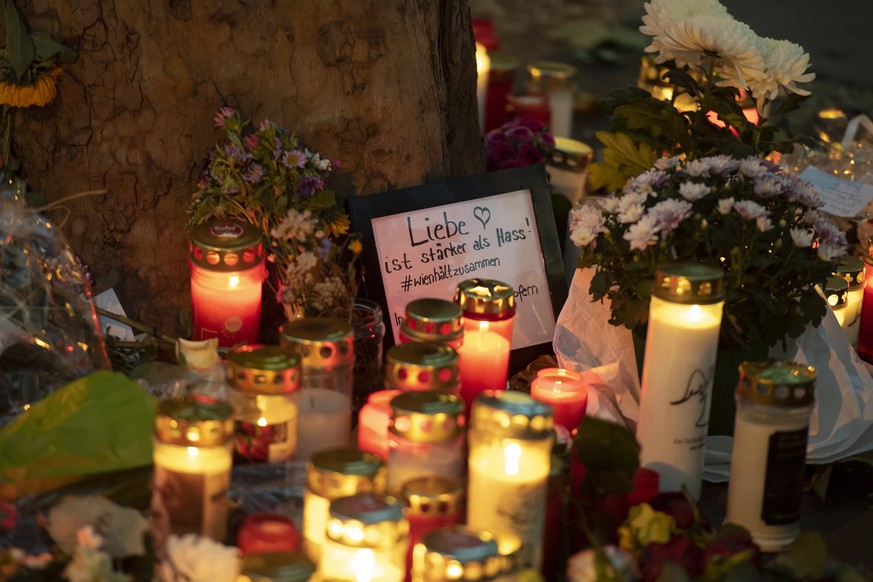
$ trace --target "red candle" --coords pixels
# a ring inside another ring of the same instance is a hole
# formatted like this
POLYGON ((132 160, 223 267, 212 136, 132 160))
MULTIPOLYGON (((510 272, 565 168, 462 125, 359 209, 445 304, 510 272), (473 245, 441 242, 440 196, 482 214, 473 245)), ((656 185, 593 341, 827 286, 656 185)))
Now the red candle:
POLYGON ((478 331, 465 331, 463 344, 458 351, 461 382, 461 395, 465 402, 466 411, 465 416, 469 418, 472 403, 479 394, 486 390, 505 390, 507 385, 510 349, 510 343, 498 333, 487 330, 486 326, 478 331))
POLYGON ((240 528, 237 535, 237 545, 243 555, 271 552, 294 552, 299 548, 300 538, 299 533, 293 521, 285 516, 269 514, 255 514, 247 517, 240 528))
POLYGON ((362 408, 359 415, 358 429, 358 449, 374 454, 381 458, 383 462, 387 462, 389 451, 388 433, 392 410, 390 403, 393 398, 403 392, 402 390, 380 390, 370 394, 367 402, 362 408))
POLYGON ((865 258, 864 273, 865 283, 860 318, 860 324, 857 348, 859 357, 866 362, 873 363, 873 265, 868 258, 865 258))
POLYGON ((539 371, 531 384, 530 393, 535 400, 548 404, 552 407, 555 423, 565 427, 572 432, 576 431, 585 413, 588 399, 588 386, 580 374, 570 370, 558 368, 546 368, 539 371))
POLYGON ((261 294, 264 275, 264 247, 260 233, 253 226, 230 220, 215 220, 196 227, 192 232, 189 250, 189 262, 191 270, 191 293, 193 313, 193 339, 199 341, 217 337, 220 346, 229 347, 242 343, 256 343, 260 328, 261 294))

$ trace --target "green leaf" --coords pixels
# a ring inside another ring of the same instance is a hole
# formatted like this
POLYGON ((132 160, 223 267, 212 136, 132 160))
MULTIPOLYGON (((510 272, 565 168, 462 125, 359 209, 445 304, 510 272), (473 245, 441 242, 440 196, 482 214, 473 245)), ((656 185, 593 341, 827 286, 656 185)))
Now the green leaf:
POLYGON ((6 34, 6 56, 12 67, 17 79, 21 80, 24 75, 34 62, 34 45, 29 34, 25 23, 20 16, 12 0, 7 0, 4 5, 4 11, 6 34))
POLYGON ((597 138, 605 146, 603 152, 604 162, 600 164, 592 164, 590 179, 594 190, 605 187, 610 191, 619 190, 628 179, 636 176, 650 169, 658 157, 650 145, 643 143, 637 146, 627 134, 600 131, 595 134, 597 138))
POLYGON ((309 200, 306 206, 311 209, 324 209, 333 207, 335 203, 335 196, 332 190, 324 189, 315 193, 309 200))
POLYGON ((35 32, 30 35, 35 50, 34 59, 38 62, 42 62, 57 58, 58 62, 69 64, 75 61, 78 57, 78 53, 56 40, 46 33, 40 32, 35 32))
POLYGON ((655 140, 667 143, 678 143, 687 144, 688 138, 685 119, 675 107, 666 102, 651 98, 646 100, 638 100, 631 104, 620 106, 614 111, 614 116, 625 121, 628 128, 646 130, 655 140))

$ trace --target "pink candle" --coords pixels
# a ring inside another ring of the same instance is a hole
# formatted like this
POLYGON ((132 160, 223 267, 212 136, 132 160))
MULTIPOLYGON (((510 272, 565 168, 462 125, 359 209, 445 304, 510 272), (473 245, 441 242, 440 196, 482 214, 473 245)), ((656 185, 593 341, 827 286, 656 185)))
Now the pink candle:
POLYGON ((531 384, 531 396, 536 400, 550 405, 553 410, 555 423, 563 426, 572 432, 576 431, 585 413, 588 397, 588 385, 579 373, 569 370, 558 368, 546 368, 539 371, 531 384))
POLYGON ((471 408, 476 396, 485 390, 505 390, 507 385, 510 348, 510 342, 500 334, 488 330, 486 326, 478 331, 465 331, 463 344, 458 351, 461 382, 461 395, 465 401, 466 411, 466 417, 469 418, 471 408))
POLYGON ((388 435, 389 427, 392 411, 390 403, 393 398, 402 393, 402 390, 380 390, 370 394, 367 402, 362 408, 359 414, 358 431, 358 448, 363 451, 372 453, 380 457, 383 462, 387 462, 389 450, 388 435))

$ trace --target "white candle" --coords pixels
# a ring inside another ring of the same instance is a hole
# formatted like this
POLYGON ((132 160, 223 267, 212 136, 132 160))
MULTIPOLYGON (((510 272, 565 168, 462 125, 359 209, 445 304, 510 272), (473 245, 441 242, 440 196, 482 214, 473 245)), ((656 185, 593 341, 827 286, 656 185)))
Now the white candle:
POLYGON ((332 390, 316 388, 299 389, 295 394, 298 411, 296 460, 301 461, 308 461, 312 453, 324 449, 348 446, 351 441, 351 400, 349 396, 332 390))
POLYGON ((329 552, 319 564, 319 571, 325 580, 333 580, 345 582, 403 582, 406 573, 397 566, 385 560, 379 558, 373 550, 366 548, 352 548, 344 547, 340 548, 335 544, 330 544, 329 552))
POLYGON ((487 97, 487 89, 490 70, 490 58, 484 45, 476 43, 477 84, 477 93, 478 107, 480 131, 484 131, 485 115, 485 109, 487 97))

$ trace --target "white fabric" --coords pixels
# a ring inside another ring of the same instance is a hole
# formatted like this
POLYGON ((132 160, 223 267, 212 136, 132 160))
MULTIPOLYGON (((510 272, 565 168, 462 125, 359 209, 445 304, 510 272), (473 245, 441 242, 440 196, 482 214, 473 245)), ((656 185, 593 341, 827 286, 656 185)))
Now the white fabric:
MULTIPOLYGON (((820 326, 807 328, 800 337, 788 340, 786 350, 779 343, 770 350, 771 357, 810 364, 816 368, 816 406, 811 417, 807 457, 809 463, 824 464, 833 462, 873 449, 873 377, 868 366, 860 360, 830 309, 820 326)), ((553 346, 560 367, 581 371, 591 370, 589 377, 598 382, 594 398, 589 398, 588 413, 619 422, 633 429, 638 418, 640 388, 631 331, 608 324, 610 313, 608 302, 592 302, 588 289, 594 270, 577 270, 571 283, 568 299, 558 317, 553 346)), ((707 437, 704 476, 706 480, 719 482, 728 480, 732 436, 707 437)))

